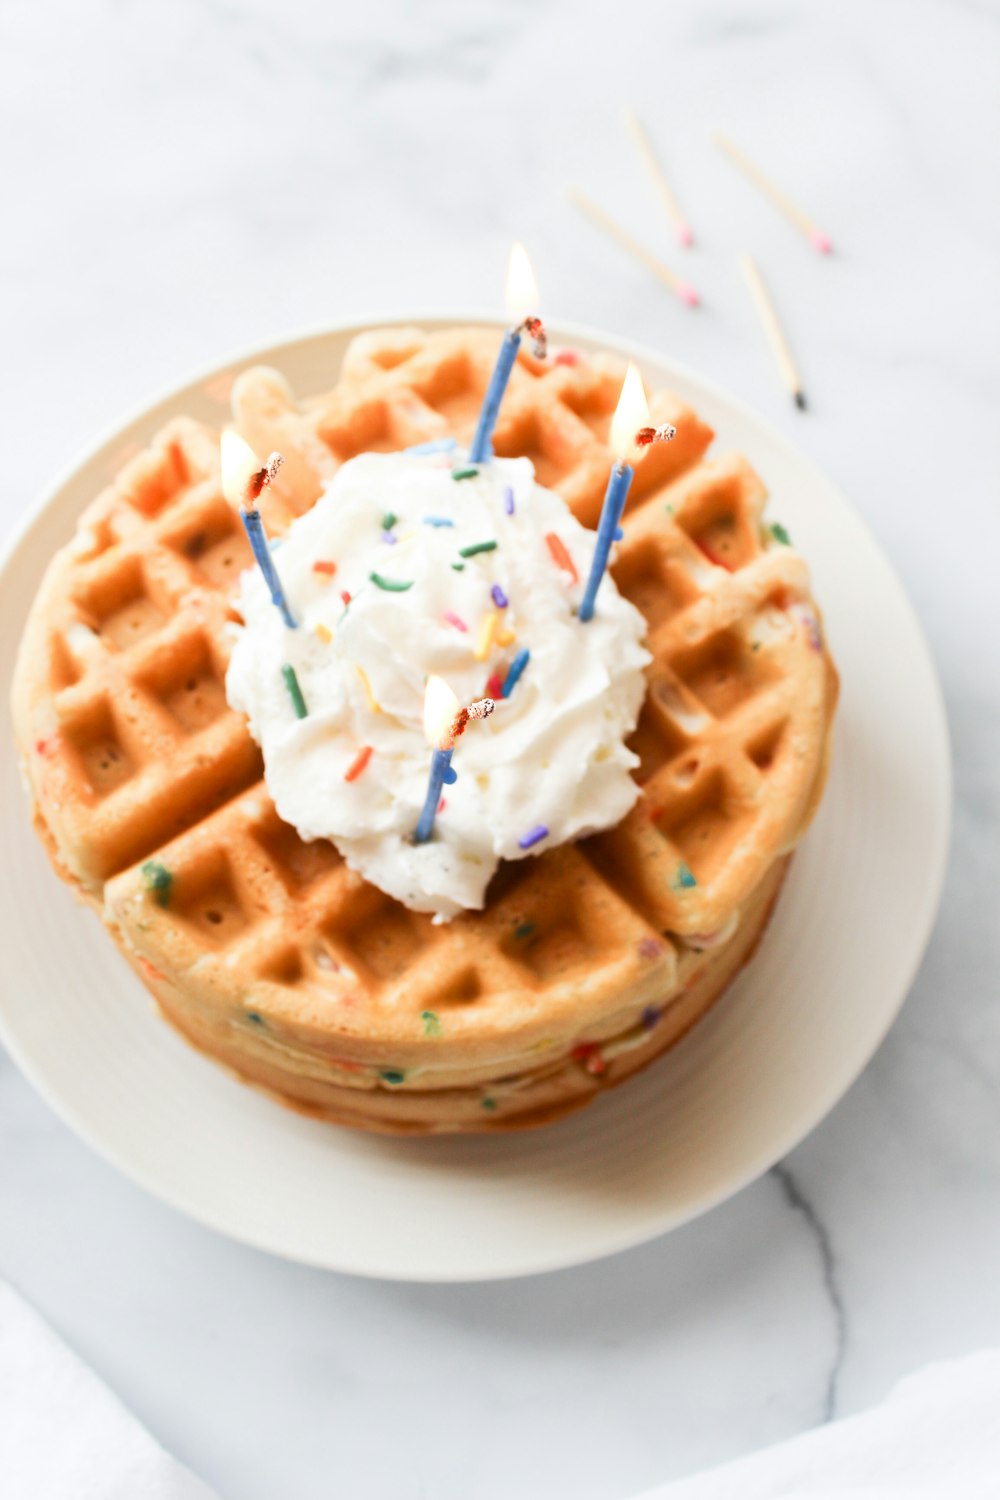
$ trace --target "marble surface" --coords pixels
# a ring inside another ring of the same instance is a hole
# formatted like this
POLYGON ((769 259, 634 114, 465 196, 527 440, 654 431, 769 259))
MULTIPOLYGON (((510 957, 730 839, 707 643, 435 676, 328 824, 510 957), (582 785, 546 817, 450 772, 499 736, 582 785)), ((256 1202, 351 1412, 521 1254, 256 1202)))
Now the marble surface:
POLYGON ((168 1446, 233 1500, 329 1496, 612 1500, 864 1406, 921 1361, 1000 1342, 1000 1010, 997 1006, 1000 761, 997 456, 997 6, 784 0, 623 0, 611 9, 561 0, 328 5, 315 0, 187 0, 139 5, 13 2, 1 14, 3 125, 5 447, 0 526, 12 528, 39 488, 95 434, 155 390, 231 349, 365 310, 492 303, 513 234, 533 250, 548 312, 642 338, 697 366, 757 405, 835 474, 889 549, 922 617, 944 681, 958 771, 955 840, 940 920, 904 1013, 866 1073, 825 1123, 781 1166, 712 1215, 648 1247, 590 1267, 517 1283, 442 1289, 365 1283, 278 1263, 190 1224, 125 1182, 59 1124, 9 1062, 0 1058, 0 1267, 168 1446), (822 261, 737 175, 709 141, 715 124, 740 136, 831 230, 838 253, 822 261), (773 284, 799 355, 812 409, 799 416, 778 387, 733 256, 751 247, 773 284), (609 204, 703 290, 704 308, 691 313, 578 216, 565 194, 572 182, 609 204), (675 249, 619 119, 625 101, 642 109, 696 230, 695 250, 675 249))

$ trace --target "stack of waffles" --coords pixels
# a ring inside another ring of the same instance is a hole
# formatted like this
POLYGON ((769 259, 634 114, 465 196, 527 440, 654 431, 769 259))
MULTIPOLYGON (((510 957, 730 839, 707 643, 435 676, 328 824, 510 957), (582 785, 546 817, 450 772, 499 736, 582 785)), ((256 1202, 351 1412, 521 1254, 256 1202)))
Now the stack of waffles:
MULTIPOLYGON (((680 1037, 720 995, 761 938, 788 863, 822 792, 837 685, 803 560, 763 518, 765 489, 742 457, 705 458, 713 434, 686 405, 663 393, 650 403, 654 422, 673 422, 678 436, 639 459, 612 575, 646 619, 651 662, 644 706, 633 739, 641 797, 619 827, 499 868, 484 908, 438 926, 364 882, 325 840, 307 843, 277 818, 245 720, 228 706, 224 686, 234 583, 251 561, 238 516, 220 491, 218 433, 186 418, 169 423, 82 515, 74 539, 53 559, 28 621, 15 679, 14 717, 38 829, 58 870, 94 908, 169 1020, 197 1047, 290 1105, 332 1121, 388 1132, 484 1131, 543 1123, 579 1106, 649 1063, 680 1037)), ((337 466, 362 451, 390 451, 450 435, 468 441, 496 354, 496 330, 380 329, 354 339, 331 393, 300 404, 277 372, 249 369, 233 388, 234 422, 258 453, 281 450, 287 462, 265 504, 272 533, 313 504, 337 466)), ((503 404, 494 444, 498 455, 531 457, 540 483, 558 490, 581 522, 596 525, 612 458, 605 441, 624 372, 617 360, 565 351, 543 364, 522 353, 503 404)))

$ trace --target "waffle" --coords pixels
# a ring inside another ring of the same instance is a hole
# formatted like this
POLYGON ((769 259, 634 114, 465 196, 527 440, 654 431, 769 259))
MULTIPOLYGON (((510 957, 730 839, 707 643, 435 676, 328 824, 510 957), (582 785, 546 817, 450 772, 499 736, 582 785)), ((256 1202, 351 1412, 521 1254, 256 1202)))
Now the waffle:
MULTIPOLYGON (((674 423, 678 437, 639 459, 612 573, 649 623, 648 695, 633 739, 643 796, 617 829, 499 868, 485 908, 438 927, 363 881, 325 840, 306 844, 278 818, 261 775, 259 752, 223 692, 232 585, 251 560, 238 518, 219 490, 218 435, 188 419, 171 422, 84 513, 74 539, 52 562, 29 619, 14 681, 14 720, 39 828, 57 868, 95 908, 167 1017, 198 1047, 289 1104, 336 1122, 395 1132, 498 1130, 553 1119, 639 1069, 678 1038, 716 999, 761 937, 794 845, 822 792, 836 681, 801 557, 763 527, 764 488, 743 458, 705 459, 712 431, 671 395, 651 402, 653 421, 674 423)), ((233 391, 235 423, 258 452, 281 448, 287 463, 265 505, 273 531, 310 506, 338 465, 363 450, 388 451, 451 434, 469 439, 496 353, 496 330, 378 330, 353 341, 334 390, 300 406, 280 374, 258 368, 242 374, 233 391)), ((544 365, 521 353, 495 430, 496 453, 531 457, 540 483, 559 490, 582 522, 596 524, 612 457, 605 442, 623 371, 612 358, 562 356, 544 365)))

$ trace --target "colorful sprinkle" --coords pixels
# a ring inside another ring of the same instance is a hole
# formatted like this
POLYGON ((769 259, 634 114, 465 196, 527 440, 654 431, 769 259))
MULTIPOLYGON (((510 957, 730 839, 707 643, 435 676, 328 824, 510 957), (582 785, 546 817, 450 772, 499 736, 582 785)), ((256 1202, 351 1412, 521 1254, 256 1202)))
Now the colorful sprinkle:
POLYGON ((451 565, 452 570, 460 572, 465 570, 465 564, 460 562, 452 562, 451 565))
POLYGON ((491 1111, 495 1110, 497 1107, 497 1103, 495 1099, 490 1096, 484 1096, 481 1101, 481 1107, 486 1110, 491 1111))
POLYGON ((506 486, 503 492, 503 500, 505 513, 509 516, 514 514, 515 508, 515 504, 514 493, 512 487, 506 486))
POLYGON ((366 672, 360 665, 356 664, 356 671, 364 689, 368 701, 369 707, 373 713, 381 713, 381 707, 376 699, 369 679, 366 672))
POLYGON ((423 524, 437 528, 448 527, 453 527, 455 523, 453 518, 431 515, 423 517, 423 524))
POLYGON ((379 1071, 379 1077, 385 1082, 394 1086, 402 1084, 405 1080, 406 1074, 404 1070, 394 1069, 384 1069, 379 1071))
POLYGON ((366 768, 373 754, 373 746, 369 745, 361 749, 342 778, 347 782, 352 782, 358 778, 366 768))
POLYGON ((388 510, 383 516, 381 524, 382 530, 386 532, 391 530, 397 524, 398 516, 394 513, 388 510))
POLYGON ((536 930, 536 924, 532 922, 525 922, 518 925, 513 933, 516 940, 524 940, 533 935, 536 930))
POLYGON ((246 1020, 255 1025, 264 1026, 265 1023, 263 1018, 258 1012, 250 1010, 245 1013, 246 1020))
POLYGON ((458 445, 455 437, 445 437, 413 445, 405 449, 406 453, 412 455, 425 455, 452 451, 458 445))
POLYGON ((302 719, 308 715, 308 709, 299 684, 295 670, 290 664, 284 664, 281 669, 282 675, 297 718, 302 719))
POLYGON ((473 544, 459 549, 459 556, 466 559, 479 554, 491 552, 497 548, 498 544, 496 540, 491 540, 473 544))
POLYGON ((510 697, 512 691, 522 675, 530 659, 530 651, 526 648, 522 648, 516 655, 506 675, 500 696, 505 699, 510 697))
POLYGON ((387 579, 376 571, 371 571, 368 578, 380 589, 392 592, 406 592, 413 586, 413 580, 405 581, 387 579))
POLYGON ((325 643, 329 643, 332 639, 332 633, 328 627, 320 621, 314 627, 314 632, 317 637, 325 643))
POLYGON ((556 565, 570 574, 571 578, 574 583, 580 582, 577 569, 571 556, 562 540, 557 534, 551 532, 546 534, 545 540, 552 558, 556 565))
POLYGON ((351 602, 351 594, 346 590, 342 590, 340 596, 346 608, 351 602))
POLYGON ((478 476, 478 467, 469 466, 452 470, 451 474, 452 480, 459 481, 478 476))
POLYGON ((144 863, 141 868, 141 875, 146 890, 158 905, 165 908, 169 903, 173 879, 172 873, 158 860, 151 860, 144 863))
POLYGON ((501 624, 498 628, 496 633, 495 640, 497 645, 503 647, 513 643, 517 640, 516 632, 506 628, 501 624))
POLYGON ((394 533, 385 529, 381 534, 381 539, 383 543, 390 545, 396 545, 398 539, 394 533))
POLYGON ((498 609, 504 609, 508 607, 509 600, 505 593, 499 584, 493 584, 491 590, 491 596, 498 609))
POLYGON ((498 610, 492 610, 483 615, 478 634, 474 655, 477 660, 485 660, 491 651, 495 634, 500 620, 500 616, 498 610))
POLYGON ((681 860, 678 864, 672 883, 673 888, 680 890, 694 888, 697 884, 696 877, 685 861, 681 860))
POLYGON ((492 672, 488 678, 485 691, 486 695, 494 699, 498 698, 502 696, 503 680, 498 673, 492 672))
POLYGON ((641 1017, 641 1023, 644 1029, 648 1031, 653 1030, 660 1020, 663 1013, 662 1009, 652 1006, 647 1006, 643 1011, 641 1017))
POLYGON ((549 836, 549 829, 544 825, 539 824, 534 827, 527 833, 518 840, 519 847, 523 850, 527 850, 545 839, 549 836))
POLYGON ((654 958, 659 956, 663 951, 663 946, 657 938, 647 937, 641 940, 638 945, 638 951, 640 956, 646 958, 654 958))
POLYGON ((574 367, 579 363, 582 356, 578 350, 569 347, 558 350, 554 356, 554 364, 574 367))
POLYGON ((468 627, 466 623, 457 615, 453 611, 447 610, 443 612, 444 620, 463 633, 467 633, 468 627))
POLYGON ((581 1043, 572 1049, 570 1056, 573 1061, 583 1064, 587 1071, 595 1075, 603 1074, 606 1069, 607 1064, 600 1047, 598 1043, 581 1043))
POLYGON ((786 528, 781 523, 775 522, 770 525, 769 530, 771 535, 776 541, 785 546, 791 546, 792 544, 790 536, 786 528))
POLYGON ((430 1010, 424 1010, 421 1014, 421 1018, 424 1024, 424 1036, 437 1036, 441 1034, 442 1030, 440 1019, 436 1013, 430 1010))
POLYGON ((331 577, 335 575, 337 568, 336 562, 330 560, 317 560, 312 565, 313 571, 324 576, 331 577))

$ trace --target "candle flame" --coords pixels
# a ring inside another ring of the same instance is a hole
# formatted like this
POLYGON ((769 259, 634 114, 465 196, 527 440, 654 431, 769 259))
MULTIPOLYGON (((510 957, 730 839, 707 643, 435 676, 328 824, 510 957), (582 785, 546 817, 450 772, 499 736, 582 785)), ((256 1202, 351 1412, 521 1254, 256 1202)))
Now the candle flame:
POLYGON ((506 289, 506 307, 507 315, 513 323, 520 325, 529 315, 537 313, 539 302, 538 288, 529 258, 522 244, 516 240, 512 245, 508 266, 506 289))
POLYGON ((458 699, 447 683, 440 676, 430 675, 426 685, 424 704, 424 730, 428 743, 442 749, 450 748, 451 728, 459 707, 458 699))
POLYGON ((271 454, 266 463, 262 463, 248 443, 234 429, 228 428, 222 433, 220 446, 221 481, 224 496, 228 502, 249 510, 253 508, 262 488, 272 482, 283 460, 280 454, 271 454))
POLYGON ((641 377, 635 365, 630 361, 626 374, 618 404, 611 423, 609 441, 613 452, 621 461, 627 461, 633 453, 636 446, 636 438, 638 431, 650 424, 650 415, 641 377))

